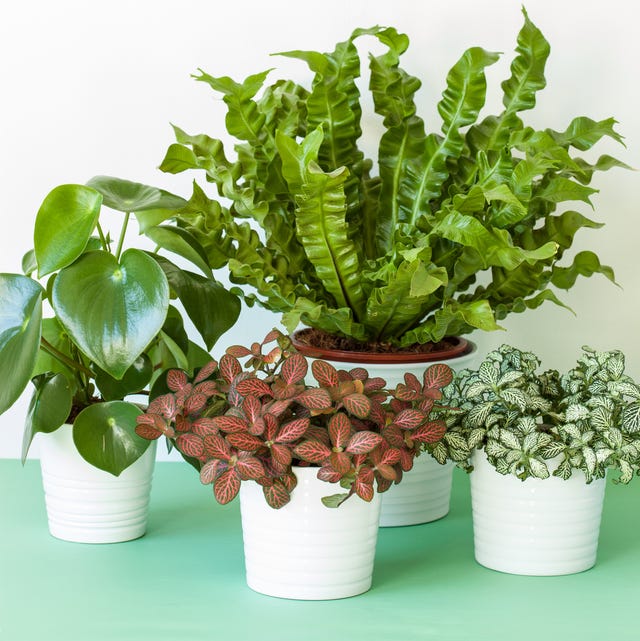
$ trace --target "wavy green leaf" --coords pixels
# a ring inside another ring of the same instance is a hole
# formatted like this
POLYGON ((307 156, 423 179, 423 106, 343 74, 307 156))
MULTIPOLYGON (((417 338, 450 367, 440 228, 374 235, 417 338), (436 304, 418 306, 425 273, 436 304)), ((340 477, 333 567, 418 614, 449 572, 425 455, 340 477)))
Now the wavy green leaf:
POLYGON ((552 284, 561 289, 570 289, 575 283, 579 276, 589 277, 597 273, 601 274, 615 284, 615 277, 613 269, 606 265, 602 265, 599 259, 595 253, 588 251, 581 251, 574 258, 571 266, 567 267, 554 266, 552 271, 551 278, 552 284))

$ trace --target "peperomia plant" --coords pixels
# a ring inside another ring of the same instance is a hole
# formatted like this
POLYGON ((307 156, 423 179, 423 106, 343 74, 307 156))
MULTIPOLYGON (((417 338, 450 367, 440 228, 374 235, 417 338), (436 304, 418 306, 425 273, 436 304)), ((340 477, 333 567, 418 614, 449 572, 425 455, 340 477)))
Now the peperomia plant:
POLYGON ((446 401, 457 409, 448 416, 449 429, 466 439, 469 450, 483 449, 490 463, 502 474, 513 474, 524 480, 529 477, 546 478, 551 473, 567 480, 576 469, 583 472, 587 482, 605 476, 607 469, 614 469, 620 472, 616 482, 628 483, 640 467, 640 386, 624 373, 625 361, 621 351, 596 352, 585 347, 575 367, 563 375, 554 370, 538 373, 539 361, 534 354, 503 345, 500 349, 489 354, 477 370, 464 370, 456 374, 454 381, 445 391, 446 401))
POLYGON ((553 289, 570 289, 578 277, 599 273, 613 281, 613 272, 592 251, 580 251, 563 267, 560 262, 579 229, 602 226, 564 205, 572 201, 590 203, 595 190, 589 186, 595 172, 625 165, 607 154, 592 164, 574 154, 591 148, 605 136, 621 142, 612 119, 574 118, 563 132, 526 126, 519 114, 536 106, 536 93, 544 87, 549 44, 525 13, 509 78, 502 83, 504 110, 478 121, 487 91, 485 69, 500 57, 477 46, 467 50, 449 72, 438 108, 441 131, 430 131, 417 113, 415 95, 422 82, 400 67, 400 58, 409 45, 408 37, 391 28, 358 29, 332 52, 292 51, 280 55, 305 61, 314 75, 309 89, 287 79, 265 86, 268 72, 256 73, 242 82, 201 72, 196 78, 224 96, 227 132, 236 139, 235 158, 228 158, 221 140, 175 129, 177 142, 170 146, 160 168, 171 173, 202 169, 221 197, 212 199, 196 184, 189 205, 178 213, 178 222, 201 242, 213 266, 228 266, 231 280, 254 291, 242 291, 248 304, 256 301, 283 316, 284 325, 292 332, 300 322, 328 333, 362 342, 408 346, 480 329, 493 331, 508 314, 537 307, 547 300, 562 305, 553 289), (357 145, 371 134, 361 129, 361 97, 357 84, 361 64, 356 42, 365 36, 375 37, 387 50, 369 57, 371 99, 384 129, 378 145, 377 169, 357 145))
POLYGON ((218 362, 210 362, 190 377, 182 370, 170 370, 165 377, 166 389, 152 400, 146 412, 138 417, 137 434, 149 440, 165 435, 199 472, 202 483, 212 484, 216 501, 225 504, 236 496, 243 481, 254 480, 262 486, 267 503, 277 509, 288 503, 296 482, 294 466, 318 466, 318 479, 340 485, 347 491, 322 498, 326 506, 337 507, 354 493, 366 501, 372 500, 375 491, 384 492, 410 468, 422 444, 439 442, 445 431, 444 421, 430 418, 434 403, 441 398, 441 389, 452 380, 452 372, 446 365, 436 364, 427 369, 421 382, 413 376, 392 392, 386 391, 383 378, 370 378, 366 369, 338 370, 323 360, 312 361, 311 372, 316 384, 305 383, 309 367, 306 358, 291 350, 289 339, 274 329, 262 343, 255 343, 249 348, 234 345, 218 362), (278 344, 264 353, 264 346, 276 340, 278 344), (244 368, 238 359, 248 357, 244 368))
POLYGON ((73 423, 73 439, 80 454, 93 465, 117 476, 144 453, 149 443, 135 435, 136 417, 141 411, 137 404, 123 400, 129 395, 144 392, 165 368, 179 366, 189 370, 209 360, 209 353, 188 339, 180 313, 171 303, 172 297, 180 300, 208 349, 237 320, 240 301, 214 280, 209 263, 186 231, 169 226, 157 226, 154 221, 186 203, 183 199, 156 188, 124 180, 101 176, 92 179, 87 185, 68 184, 55 187, 43 201, 34 224, 34 249, 25 254, 22 274, 0 274, 0 371, 4 380, 0 395, 0 414, 8 409, 32 380, 35 387, 26 419, 22 455, 24 461, 35 433, 52 433, 65 423, 73 423), (158 246, 183 256, 203 272, 203 276, 179 267, 162 255, 136 248, 125 248, 128 225, 132 213, 158 246), (113 219, 120 230, 115 242, 107 229, 113 219), (53 309, 53 315, 43 319, 43 310, 53 309))

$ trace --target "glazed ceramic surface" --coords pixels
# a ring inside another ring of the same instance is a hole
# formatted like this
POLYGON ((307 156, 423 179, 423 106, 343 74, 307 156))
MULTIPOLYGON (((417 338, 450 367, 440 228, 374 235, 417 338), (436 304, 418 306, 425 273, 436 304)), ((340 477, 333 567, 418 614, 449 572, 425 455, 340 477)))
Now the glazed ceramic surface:
POLYGON ((243 482, 240 492, 240 499, 247 583, 251 589, 267 595, 292 599, 315 600, 345 598, 365 592, 371 587, 380 509, 380 495, 376 494, 370 504, 353 495, 338 508, 327 508, 321 501, 321 497, 339 493, 341 487, 317 479, 317 468, 293 467, 299 483, 292 493, 291 502, 276 511, 266 503, 261 486, 253 482, 243 482))
POLYGON ((73 442, 71 425, 64 425, 53 433, 39 435, 42 478, 50 532, 55 537, 68 541, 86 543, 114 543, 137 538, 145 534, 156 447, 156 442, 152 443, 142 457, 117 477, 91 466, 78 453, 73 442))
POLYGON ((483 452, 475 452, 472 458, 474 470, 471 474, 471 485, 475 555, 477 562, 486 567, 506 573, 529 575, 557 575, 577 573, 588 569, 595 565, 606 480, 598 479, 587 485, 582 472, 576 472, 567 480, 551 476, 545 480, 532 478, 522 481, 511 475, 501 475, 490 465, 483 452))

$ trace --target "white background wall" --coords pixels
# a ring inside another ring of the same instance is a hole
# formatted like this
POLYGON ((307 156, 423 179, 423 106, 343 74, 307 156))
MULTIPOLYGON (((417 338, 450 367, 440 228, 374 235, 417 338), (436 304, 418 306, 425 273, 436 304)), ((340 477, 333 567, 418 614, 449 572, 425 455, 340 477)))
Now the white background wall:
MULTIPOLYGON (((188 197, 192 175, 168 176, 156 169, 172 139, 171 121, 189 132, 224 137, 223 105, 205 85, 189 78, 199 66, 213 75, 229 75, 237 79, 274 66, 304 82, 309 78, 304 63, 269 57, 268 53, 293 49, 329 50, 358 26, 390 25, 408 34, 412 43, 402 66, 424 81, 418 97, 420 113, 431 127, 439 128, 435 108, 448 70, 467 47, 476 45, 505 53, 503 62, 489 69, 489 107, 500 105, 499 83, 509 75, 508 67, 522 20, 519 0, 349 0, 325 0, 321 3, 298 0, 252 0, 221 2, 214 0, 159 0, 94 2, 67 0, 23 0, 4 5, 0 16, 0 126, 2 131, 0 157, 0 272, 19 272, 21 256, 32 244, 32 226, 39 204, 51 188, 63 182, 83 182, 100 173, 156 185, 188 197)), ((628 148, 604 144, 602 152, 612 153, 634 167, 640 167, 640 43, 636 3, 631 0, 527 0, 528 13, 550 41, 552 50, 547 67, 548 87, 539 96, 537 109, 525 119, 534 126, 563 129, 574 116, 587 115, 597 120, 615 116, 628 148)), ((616 169, 596 179, 595 212, 583 212, 607 224, 603 230, 581 232, 576 249, 596 249, 603 262, 615 267, 620 289, 600 277, 584 280, 562 298, 577 312, 575 316, 550 304, 507 320, 508 333, 477 337, 482 349, 507 342, 539 353, 546 367, 568 368, 584 343, 599 349, 622 348, 627 354, 629 372, 640 378, 638 255, 640 237, 639 174, 616 169)), ((245 310, 237 326, 223 338, 219 347, 260 337, 279 320, 265 310, 245 310)), ((25 397, 0 418, 0 456, 19 457, 25 397)))

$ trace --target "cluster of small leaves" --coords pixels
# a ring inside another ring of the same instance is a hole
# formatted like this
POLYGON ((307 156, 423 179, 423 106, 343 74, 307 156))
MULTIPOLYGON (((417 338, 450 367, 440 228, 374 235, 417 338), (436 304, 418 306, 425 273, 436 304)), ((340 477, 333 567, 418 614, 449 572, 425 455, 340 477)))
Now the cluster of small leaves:
POLYGON ((457 409, 448 413, 447 422, 450 430, 464 438, 469 452, 475 448, 484 450, 490 463, 502 474, 513 474, 522 479, 530 477, 547 478, 549 474, 566 479, 577 469, 583 472, 588 483, 597 478, 604 478, 608 468, 620 470, 617 482, 628 483, 640 467, 640 386, 624 373, 624 355, 619 351, 597 352, 585 346, 575 368, 562 375, 554 370, 538 373, 539 361, 534 354, 504 345, 488 355, 478 370, 462 370, 445 392, 446 401, 457 409))
POLYGON ((154 398, 145 413, 138 417, 137 434, 149 440, 165 435, 184 456, 199 469, 202 483, 212 484, 216 500, 224 505, 236 496, 243 481, 254 480, 262 486, 267 503, 277 509, 288 503, 297 481, 292 466, 318 466, 318 479, 342 485, 346 492, 322 498, 326 505, 335 508, 354 493, 367 502, 373 499, 375 488, 381 493, 400 480, 403 472, 410 470, 423 444, 438 443, 446 429, 444 421, 430 419, 435 401, 441 398, 441 388, 450 383, 452 375, 447 365, 434 365, 426 371, 422 382, 410 375, 393 392, 387 391, 384 378, 370 378, 365 368, 339 370, 323 360, 313 361, 310 369, 316 385, 305 383, 309 370, 307 359, 292 350, 289 338, 273 329, 262 343, 255 343, 249 348, 238 346, 230 347, 219 362, 211 361, 191 378, 183 370, 170 370, 166 376, 167 392, 154 398), (275 341, 277 346, 265 350, 265 346, 275 341), (239 359, 248 357, 243 367, 239 359))

